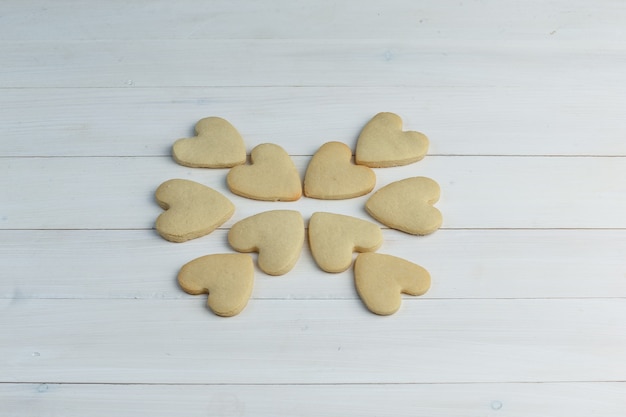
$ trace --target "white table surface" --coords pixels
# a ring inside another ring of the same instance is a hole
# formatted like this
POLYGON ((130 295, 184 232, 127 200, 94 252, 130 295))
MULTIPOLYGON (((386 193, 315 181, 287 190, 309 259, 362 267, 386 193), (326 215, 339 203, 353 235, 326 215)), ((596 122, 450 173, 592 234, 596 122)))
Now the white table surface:
POLYGON ((4 0, 0 9, 0 416, 516 416, 626 416, 626 1, 271 1, 82 1, 4 0), (250 215, 277 207, 299 210, 306 219, 320 209, 368 219, 363 207, 367 197, 328 202, 304 198, 294 203, 256 202, 232 195, 225 186, 226 171, 180 167, 169 157, 172 141, 192 134, 195 122, 204 116, 225 116, 243 135, 248 151, 258 144, 271 141, 285 147, 303 174, 311 155, 326 141, 339 140, 353 147, 361 127, 380 110, 401 114, 406 128, 427 133, 432 143, 424 161, 403 167, 376 170, 378 187, 417 174, 434 178, 442 187, 443 228, 424 238, 386 229, 380 252, 402 257, 428 268, 433 288, 423 297, 406 297, 394 316, 379 317, 366 311, 354 288, 352 272, 328 275, 316 267, 306 245, 296 268, 282 277, 269 277, 257 269, 252 299, 242 314, 225 320, 205 308, 206 298, 187 295, 175 283, 181 265, 208 253, 232 252, 225 239, 230 225, 250 215), (208 236, 181 244, 165 242, 152 227, 161 210, 152 197, 157 186, 169 178, 189 178, 224 192, 238 207, 232 219, 208 236))

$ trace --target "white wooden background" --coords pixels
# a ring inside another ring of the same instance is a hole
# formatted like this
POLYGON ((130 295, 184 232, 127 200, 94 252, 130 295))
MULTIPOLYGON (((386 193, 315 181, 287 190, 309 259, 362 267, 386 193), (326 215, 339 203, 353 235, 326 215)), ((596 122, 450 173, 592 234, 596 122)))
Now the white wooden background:
POLYGON ((626 2, 615 0, 314 1, 85 1, 3 0, 0 13, 0 416, 514 416, 626 416, 626 2), (211 115, 226 117, 242 132, 249 151, 260 142, 277 142, 289 152, 302 172, 318 146, 335 139, 354 147, 360 127, 379 110, 401 114, 407 128, 422 131, 432 139, 429 154, 422 162, 404 167, 377 170, 378 187, 409 176, 426 175, 441 183, 444 227, 433 235, 418 238, 386 229, 381 252, 403 257, 426 267, 432 273, 433 287, 423 298, 406 297, 397 315, 378 317, 365 310, 353 287, 351 272, 330 276, 316 267, 306 247, 295 269, 283 277, 270 277, 257 270, 253 299, 239 317, 219 319, 204 307, 206 299, 183 294, 174 281, 180 265, 200 255, 228 251, 227 230, 235 222, 257 212, 281 207, 300 210, 307 220, 313 211, 326 210, 368 218, 361 199, 327 202, 305 199, 292 203, 255 202, 231 195, 225 187, 225 170, 190 169, 175 164, 169 155, 174 139, 191 135, 196 120, 211 115), (182 244, 166 243, 152 228, 160 210, 152 196, 158 184, 170 178, 191 178, 224 192, 238 207, 233 219, 209 236, 182 244))

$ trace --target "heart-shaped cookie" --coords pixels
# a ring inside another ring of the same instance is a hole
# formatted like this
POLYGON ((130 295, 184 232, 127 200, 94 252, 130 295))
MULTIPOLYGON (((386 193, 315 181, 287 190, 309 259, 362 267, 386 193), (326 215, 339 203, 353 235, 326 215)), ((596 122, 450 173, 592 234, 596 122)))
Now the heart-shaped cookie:
POLYGON ((209 117, 200 120, 195 127, 197 137, 180 139, 173 144, 172 152, 174 160, 181 165, 192 167, 213 168, 226 168, 246 163, 246 151, 243 139, 237 130, 227 120, 217 117, 209 117))
POLYGON ((349 216, 324 212, 316 212, 311 217, 309 222, 308 237, 312 255, 319 267, 326 272, 336 273, 346 271, 352 265, 352 252, 372 252, 378 249, 383 241, 383 236, 379 227, 375 224, 368 221, 349 216))
POLYGON ((296 201, 302 196, 302 186, 298 171, 286 151, 278 145, 266 143, 256 146, 251 153, 251 164, 233 167, 227 175, 227 183, 232 192, 238 195, 256 200, 273 201, 296 201))
POLYGON ((426 293, 430 287, 430 274, 422 267, 406 260, 394 256, 375 253, 363 253, 358 255, 354 266, 355 286, 360 297, 368 309, 375 314, 388 315, 395 313, 401 306, 401 293, 418 296, 426 293))
POLYGON ((406 165, 421 160, 428 150, 429 140, 424 134, 414 131, 402 131, 402 119, 394 113, 379 113, 372 118, 362 130, 357 141, 355 159, 357 164, 373 167, 388 167, 406 165))
POLYGON ((225 222, 233 215, 235 207, 227 198, 217 191, 211 188, 192 181, 181 179, 172 179, 163 183, 157 188, 155 195, 157 202, 165 211, 156 219, 156 229, 161 236, 167 240, 174 242, 182 242, 203 236, 211 232, 225 222))
POLYGON ((304 223, 300 212, 289 210, 275 210, 257 214, 242 220, 233 225, 228 235, 228 241, 233 248, 240 252, 258 252, 258 264, 260 269, 270 275, 283 275, 293 268, 300 255, 304 240, 304 223))
POLYGON ((392 183, 380 189, 370 197, 365 206, 368 213, 377 220, 389 227, 416 235, 425 235, 435 231, 442 225, 442 216, 440 211, 432 205, 438 201, 440 194, 440 186, 433 180, 426 177, 413 177, 392 183))
POLYGON ((185 292, 195 295, 208 293, 207 305, 216 315, 228 317, 236 315, 245 308, 252 292, 254 277, 254 266, 251 256, 243 254, 212 254, 195 259, 184 265, 178 275, 178 283, 185 292))
POLYGON ((304 180, 304 194, 308 197, 320 199, 346 199, 364 195, 373 190, 376 180, 373 170, 365 166, 356 165, 351 162, 352 152, 348 146, 339 142, 328 142, 320 147, 311 160, 307 168, 304 180))

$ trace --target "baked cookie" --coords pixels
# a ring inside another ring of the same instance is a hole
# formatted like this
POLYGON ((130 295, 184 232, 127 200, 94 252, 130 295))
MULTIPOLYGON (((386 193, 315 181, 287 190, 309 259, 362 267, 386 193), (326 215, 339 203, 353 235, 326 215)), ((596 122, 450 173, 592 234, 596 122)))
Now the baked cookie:
POLYGON ((227 176, 227 183, 231 191, 236 194, 251 199, 269 201, 296 201, 302 196, 302 186, 298 171, 286 151, 278 145, 268 143, 259 145, 252 150, 251 157, 251 164, 232 167, 227 176))
POLYGON ((303 218, 299 212, 290 210, 275 210, 257 214, 242 220, 233 225, 228 234, 228 240, 233 249, 242 252, 258 252, 258 265, 261 270, 270 275, 283 275, 293 268, 299 258, 304 241, 305 232, 303 218))
POLYGON ((352 150, 346 145, 339 142, 328 142, 320 147, 311 160, 307 168, 304 180, 304 196, 320 199, 347 199, 364 195, 372 191, 376 183, 376 178, 373 170, 365 166, 356 165, 352 163, 352 150))
POLYGON ((211 188, 189 180, 179 179, 173 179, 160 184, 155 193, 155 197, 159 205, 166 211, 159 215, 156 221, 156 230, 165 239, 174 242, 182 242, 208 234, 228 220, 234 213, 235 207, 227 198, 217 191, 211 188))
POLYGON ((173 144, 172 154, 175 161, 183 166, 208 168, 227 168, 246 163, 246 151, 243 139, 237 130, 227 120, 217 117, 209 117, 200 120, 195 127, 197 135, 192 138, 179 139, 173 144))
POLYGON ((355 286, 360 297, 368 309, 375 314, 388 315, 395 313, 401 305, 401 293, 417 296, 426 293, 430 287, 431 278, 429 272, 420 266, 403 259, 389 255, 374 253, 363 253, 358 255, 354 265, 355 286))
POLYGON ((394 113, 379 113, 372 118, 361 131, 357 141, 355 159, 357 164, 373 167, 388 167, 406 165, 421 160, 426 154, 429 144, 429 140, 424 134, 414 131, 402 131, 402 119, 394 113))
POLYGON ((184 265, 178 275, 178 283, 185 292, 195 295, 208 293, 207 305, 216 315, 228 317, 236 315, 244 309, 252 293, 254 277, 254 268, 252 256, 243 254, 212 254, 195 259, 184 265))
POLYGON ((349 216, 324 212, 316 212, 311 217, 309 222, 308 237, 312 256, 320 268, 327 272, 336 273, 345 271, 351 266, 353 258, 353 252, 371 252, 377 250, 383 242, 383 236, 379 227, 375 224, 368 221, 349 216))
POLYGON ((380 222, 391 228, 415 235, 426 235, 435 231, 442 225, 442 216, 440 211, 432 205, 439 200, 440 192, 440 186, 433 180, 426 177, 412 177, 392 183, 380 189, 372 195, 366 203, 365 208, 370 215, 380 222))

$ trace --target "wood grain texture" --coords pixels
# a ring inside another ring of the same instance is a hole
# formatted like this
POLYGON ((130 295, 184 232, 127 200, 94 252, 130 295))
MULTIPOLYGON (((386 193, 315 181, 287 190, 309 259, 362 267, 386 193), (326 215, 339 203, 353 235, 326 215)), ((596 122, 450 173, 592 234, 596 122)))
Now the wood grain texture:
POLYGON ((420 298, 406 299, 397 315, 382 317, 373 315, 357 300, 253 300, 240 315, 226 319, 215 316, 206 309, 206 298, 200 297, 192 300, 0 300, 4 331, 0 335, 0 382, 131 383, 264 383, 450 383, 455 382, 624 381, 626 377, 626 334, 622 327, 626 304, 623 299, 522 300, 433 300, 420 298))
MULTIPOLYGON (((469 298, 559 298, 626 297, 626 281, 623 274, 626 269, 626 230, 442 230, 430 236, 417 238, 400 232, 385 229, 383 245, 378 252, 401 257, 423 266, 432 274, 432 287, 423 298, 446 299, 469 298)), ((15 299, 36 298, 169 299, 192 298, 180 290, 175 280, 180 268, 192 259, 212 253, 234 252, 227 243, 227 230, 219 230, 204 238, 180 244, 174 244, 157 237, 153 230, 112 231, 108 230, 88 231, 21 231, 0 231, 0 251, 6 256, 0 259, 0 270, 9 271, 0 282, 0 298, 15 299)), ((352 270, 337 274, 327 274, 317 267, 306 243, 298 262, 292 271, 280 278, 268 276, 257 269, 253 299, 357 299, 352 270)))
POLYGON ((26 7, 21 0, 8 0, 3 2, 3 23, 0 27, 0 39, 7 40, 196 39, 238 39, 311 38, 326 39, 349 38, 359 39, 392 38, 443 39, 517 40, 521 39, 558 41, 587 39, 604 40, 622 32, 626 9, 621 2, 609 1, 509 1, 505 3, 495 0, 476 2, 441 1, 437 2, 421 1, 388 0, 384 4, 370 0, 359 1, 357 5, 352 2, 275 0, 269 4, 246 0, 237 1, 235 8, 229 0, 205 2, 197 0, 180 0, 175 4, 166 0, 125 2, 120 0, 89 3, 73 0, 58 1, 42 4, 30 1, 26 7))
POLYGON ((626 156, 626 120, 626 85, 622 83, 597 88, 583 83, 570 88, 526 86, 522 88, 489 86, 477 87, 319 87, 163 88, 5 89, 0 96, 0 125, 4 134, 0 146, 0 156, 168 156, 175 139, 193 135, 194 123, 207 116, 226 117, 243 135, 249 151, 263 142, 277 143, 295 155, 313 155, 322 144, 328 141, 343 141, 354 149, 359 132, 371 117, 381 111, 392 111, 403 117, 405 129, 421 131, 431 138, 429 155, 597 155, 626 156))
POLYGON ((606 0, 360 1, 164 1, 5 0, 0 13, 0 412, 12 416, 208 416, 379 415, 443 416, 623 416, 626 409, 626 303, 626 85, 625 2, 606 0), (312 154, 326 141, 341 141, 354 148, 361 127, 380 110, 399 113, 408 129, 423 131, 432 140, 428 156, 418 164, 377 171, 377 189, 393 181, 422 174, 437 180, 442 188, 443 229, 420 239, 386 228, 381 251, 424 265, 433 275, 433 288, 423 297, 406 297, 398 314, 381 318, 368 312, 355 292, 351 272, 328 275, 315 266, 307 247, 293 271, 283 277, 268 277, 257 270, 253 297, 241 315, 226 320, 206 309, 206 298, 187 295, 176 286, 175 276, 182 264, 207 253, 230 252, 225 235, 236 220, 270 209, 296 209, 306 218, 320 209, 370 219, 362 207, 367 197, 333 202, 304 199, 291 204, 256 202, 232 195, 225 187, 226 172, 180 167, 169 157, 173 140, 190 135, 197 120, 209 116, 227 117, 242 133, 248 149, 270 141, 288 150, 302 175, 312 154), (235 216, 210 236, 182 244, 166 243, 152 228, 161 210, 153 200, 156 186, 171 178, 189 178, 220 190, 237 205, 235 216))
POLYGON ((316 40, 156 40, 84 42, 80 41, 20 41, 0 43, 0 55, 4 58, 0 70, 0 88, 152 87, 269 86, 378 86, 469 87, 474 86, 575 88, 581 84, 598 89, 619 85, 626 70, 626 49, 623 43, 592 44, 581 42, 557 45, 522 42, 497 42, 487 45, 479 41, 463 41, 361 40, 316 40))
POLYGON ((107 417, 113 414, 120 417, 134 417, 138 415, 165 417, 183 414, 190 417, 224 417, 269 415, 279 417, 334 415, 368 417, 387 415, 392 410, 394 416, 407 416, 442 417, 454 415, 479 415, 517 417, 526 417, 530 414, 538 416, 562 416, 566 410, 568 417, 586 417, 597 414, 606 417, 622 417, 626 401, 626 383, 595 383, 421 384, 365 385, 209 385, 86 385, 41 383, 43 384, 0 384, 0 400, 6 413, 28 417, 82 417, 87 414, 93 417, 107 417))
MULTIPOLYGON (((394 168, 376 169, 377 189, 394 181, 418 175, 435 179, 441 185, 442 195, 437 207, 444 213, 443 228, 626 228, 626 159, 622 157, 607 158, 599 157, 578 158, 476 157, 457 157, 431 156, 415 164, 394 168)), ((225 194, 237 206, 235 214, 223 227, 228 228, 237 221, 262 211, 277 209, 298 209, 307 220, 314 211, 328 211, 370 219, 363 208, 368 195, 348 200, 326 201, 305 198, 289 203, 255 201, 233 195, 224 183, 227 170, 205 170, 178 166, 170 157, 132 158, 27 158, 3 159, 0 168, 0 185, 5 191, 6 200, 0 208, 0 229, 63 229, 70 228, 105 229, 152 228, 156 218, 162 211, 154 201, 154 190, 164 181, 173 178, 190 179, 207 185, 225 194)), ((302 178, 310 157, 293 157, 302 178)))

